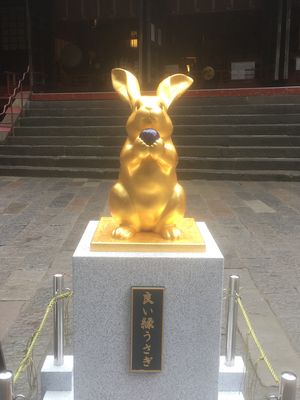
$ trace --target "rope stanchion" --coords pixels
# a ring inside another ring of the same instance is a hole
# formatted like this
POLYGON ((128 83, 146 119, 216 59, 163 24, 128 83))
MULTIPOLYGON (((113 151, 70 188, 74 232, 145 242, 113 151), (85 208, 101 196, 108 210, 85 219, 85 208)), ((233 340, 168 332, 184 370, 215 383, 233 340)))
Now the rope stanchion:
MULTIPOLYGON (((58 366, 62 366, 64 363, 64 300, 58 300, 55 305, 53 311, 53 334, 54 332, 53 342, 54 365, 58 366)), ((53 295, 55 296, 64 292, 64 278, 63 274, 55 274, 53 277, 53 295)))
POLYGON ((232 367, 235 362, 236 335, 237 321, 237 314, 238 308, 236 298, 239 293, 239 275, 231 275, 229 279, 229 283, 227 295, 228 300, 227 303, 227 314, 226 337, 226 351, 225 364, 232 367))
POLYGON ((33 350, 38 338, 41 334, 47 321, 50 314, 54 306, 58 300, 68 298, 72 296, 73 292, 69 290, 61 294, 54 296, 49 303, 47 307, 43 318, 39 326, 33 335, 25 351, 25 354, 18 367, 14 375, 13 379, 13 383, 16 383, 21 373, 29 366, 32 361, 32 356, 33 350))
POLYGON ((297 376, 292 372, 290 372, 286 371, 281 374, 281 379, 279 389, 279 399, 282 400, 296 400, 297 394, 297 376))
POLYGON ((265 352, 260 342, 259 341, 253 328, 250 320, 245 309, 241 300, 241 297, 237 295, 237 302, 240 308, 242 314, 249 330, 249 333, 254 341, 257 347, 260 354, 258 361, 260 360, 264 361, 276 384, 278 385, 280 381, 265 352))

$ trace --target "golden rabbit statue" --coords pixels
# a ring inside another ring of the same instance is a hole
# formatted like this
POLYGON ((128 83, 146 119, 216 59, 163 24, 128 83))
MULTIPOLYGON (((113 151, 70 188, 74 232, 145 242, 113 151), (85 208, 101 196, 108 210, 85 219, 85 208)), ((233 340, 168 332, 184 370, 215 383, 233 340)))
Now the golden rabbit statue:
POLYGON ((161 235, 164 239, 171 240, 180 239, 181 232, 177 225, 184 217, 186 203, 184 189, 177 183, 176 168, 178 157, 171 138, 173 127, 172 122, 168 114, 168 109, 171 103, 188 89, 193 82, 193 79, 183 74, 175 74, 163 80, 158 86, 156 96, 141 96, 138 80, 132 73, 123 69, 117 68, 112 70, 112 81, 114 89, 130 104, 132 111, 126 123, 126 129, 128 136, 120 154, 120 167, 119 178, 112 188, 109 197, 109 204, 112 216, 118 225, 112 232, 113 237, 119 239, 128 239, 140 231, 152 231, 161 235))

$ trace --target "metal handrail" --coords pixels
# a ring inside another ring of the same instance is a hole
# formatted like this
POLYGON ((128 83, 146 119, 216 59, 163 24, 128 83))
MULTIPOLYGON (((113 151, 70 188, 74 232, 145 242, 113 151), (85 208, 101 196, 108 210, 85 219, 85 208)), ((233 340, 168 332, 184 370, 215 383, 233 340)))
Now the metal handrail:
POLYGON ((29 74, 30 68, 29 64, 26 70, 22 75, 22 76, 18 82, 18 85, 14 88, 13 92, 10 96, 7 103, 3 106, 3 109, 1 113, 0 112, 0 123, 4 123, 1 121, 5 116, 6 115, 9 108, 10 108, 11 118, 11 129, 13 130, 14 121, 13 120, 13 110, 12 105, 14 100, 15 100, 18 93, 21 93, 21 116, 23 113, 23 82, 25 81, 26 77, 29 74))

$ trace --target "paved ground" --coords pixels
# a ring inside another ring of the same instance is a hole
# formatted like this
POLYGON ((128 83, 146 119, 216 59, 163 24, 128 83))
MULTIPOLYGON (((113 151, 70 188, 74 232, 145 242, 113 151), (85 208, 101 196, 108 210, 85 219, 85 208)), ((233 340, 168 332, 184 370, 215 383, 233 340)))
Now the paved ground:
MULTIPOLYGON (((71 286, 71 257, 88 221, 108 213, 106 201, 111 182, 82 179, 38 178, 22 178, 0 177, 0 211, 1 215, 0 236, 0 339, 3 345, 8 367, 15 370, 28 340, 39 322, 52 291, 52 274, 59 272, 65 273, 67 286, 71 286)), ((294 351, 300 355, 300 183, 259 182, 230 182, 198 181, 184 181, 188 200, 188 215, 204 221, 208 224, 225 257, 225 267, 232 269, 247 268, 259 291, 268 303, 292 344, 294 351)), ((43 354, 48 343, 47 335, 41 341, 35 352, 37 356, 43 354)))

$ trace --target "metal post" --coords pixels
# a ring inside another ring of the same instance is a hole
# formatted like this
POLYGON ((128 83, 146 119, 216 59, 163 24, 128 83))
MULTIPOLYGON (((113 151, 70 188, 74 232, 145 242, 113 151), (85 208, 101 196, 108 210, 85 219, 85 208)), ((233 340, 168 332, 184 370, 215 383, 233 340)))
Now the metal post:
POLYGON ((13 391, 12 386, 13 388, 13 375, 11 371, 4 371, 0 372, 0 399, 3 400, 13 400, 13 391))
MULTIPOLYGON (((62 298, 56 302, 54 309, 54 365, 59 366, 63 365, 64 361, 64 302, 62 298)), ((53 277, 53 295, 61 294, 64 289, 64 279, 62 274, 55 274, 53 277)))
POLYGON ((227 317, 226 340, 226 357, 225 364, 228 366, 233 366, 235 357, 236 336, 237 318, 237 312, 238 308, 237 301, 237 296, 239 293, 239 275, 231 275, 229 279, 229 284, 227 296, 227 317))
POLYGON ((281 375, 281 379, 279 389, 279 400, 296 400, 297 382, 297 377, 294 373, 290 372, 283 372, 281 375))

